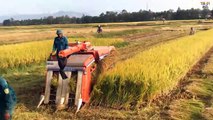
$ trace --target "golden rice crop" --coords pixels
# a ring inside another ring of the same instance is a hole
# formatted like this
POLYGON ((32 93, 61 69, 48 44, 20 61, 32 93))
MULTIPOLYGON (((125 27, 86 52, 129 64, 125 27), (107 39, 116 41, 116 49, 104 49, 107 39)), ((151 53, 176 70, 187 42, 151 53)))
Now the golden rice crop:
MULTIPOLYGON (((4 70, 4 69, 16 67, 26 65, 33 63, 39 63, 42 61, 46 60, 50 53, 52 49, 53 40, 47 40, 45 41, 39 41, 24 43, 9 45, 4 45, 0 46, 0 57, 0 70, 4 70)), ((92 38, 88 40, 85 41, 89 41, 94 45, 100 46, 101 45, 111 45, 116 44, 122 42, 122 39, 98 39, 92 38)), ((76 39, 80 41, 86 40, 81 38, 80 39, 76 39)), ((69 40, 72 41, 77 40, 73 38, 69 40)))
POLYGON ((138 105, 147 100, 150 102, 158 96, 163 94, 167 94, 171 90, 177 85, 181 77, 183 77, 198 60, 212 47, 213 43, 213 30, 208 30, 210 31, 200 32, 193 36, 188 36, 181 38, 150 48, 150 49, 140 53, 132 58, 125 61, 117 64, 113 69, 108 71, 103 75, 100 78, 97 84, 93 93, 93 102, 99 104, 116 105, 120 105, 124 107, 129 107, 133 105, 138 105))

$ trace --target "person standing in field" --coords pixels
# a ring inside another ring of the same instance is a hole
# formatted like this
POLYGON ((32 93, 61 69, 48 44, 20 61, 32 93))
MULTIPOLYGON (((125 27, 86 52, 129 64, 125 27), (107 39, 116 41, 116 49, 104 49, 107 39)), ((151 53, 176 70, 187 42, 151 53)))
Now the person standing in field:
POLYGON ((194 35, 195 34, 195 30, 192 26, 190 30, 190 35, 194 35))
POLYGON ((66 79, 68 78, 65 73, 64 70, 65 67, 67 63, 67 58, 65 58, 67 57, 63 58, 59 56, 59 52, 68 48, 68 41, 67 39, 63 34, 62 30, 58 30, 56 31, 57 37, 55 37, 53 46, 52 55, 56 54, 58 62, 59 68, 60 66, 60 71, 59 71, 62 77, 62 79, 66 79))
POLYGON ((103 30, 102 29, 101 25, 98 25, 97 33, 102 33, 103 30))
POLYGON ((166 19, 164 18, 162 18, 163 24, 165 24, 166 19))
POLYGON ((0 120, 12 120, 13 109, 14 109, 17 99, 16 101, 16 95, 13 89, 12 89, 4 78, 0 77, 0 120))

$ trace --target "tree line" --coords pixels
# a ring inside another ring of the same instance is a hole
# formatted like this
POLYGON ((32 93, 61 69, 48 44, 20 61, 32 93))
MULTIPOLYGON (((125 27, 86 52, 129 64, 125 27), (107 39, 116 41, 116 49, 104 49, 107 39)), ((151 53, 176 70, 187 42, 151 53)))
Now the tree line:
POLYGON ((184 10, 180 8, 179 7, 177 11, 171 10, 164 11, 160 12, 154 12, 150 10, 141 10, 137 12, 129 12, 126 10, 122 10, 121 12, 107 11, 106 13, 102 13, 98 16, 94 16, 84 15, 81 18, 73 17, 66 16, 56 17, 51 16, 39 19, 16 20, 13 19, 13 18, 2 21, 4 26, 21 25, 36 25, 55 24, 71 24, 76 23, 74 24, 89 23, 97 23, 116 22, 131 22, 144 21, 163 20, 179 20, 198 19, 208 19, 212 18, 213 14, 213 10, 206 9, 200 10, 202 9, 193 9, 195 8, 184 10))

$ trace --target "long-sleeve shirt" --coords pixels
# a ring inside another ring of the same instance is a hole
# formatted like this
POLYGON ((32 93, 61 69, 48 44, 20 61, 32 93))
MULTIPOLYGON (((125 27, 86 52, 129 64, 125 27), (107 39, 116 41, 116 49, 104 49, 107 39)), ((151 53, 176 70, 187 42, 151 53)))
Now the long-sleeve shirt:
POLYGON ((66 37, 63 37, 59 38, 61 37, 57 37, 54 39, 53 50, 53 51, 57 51, 57 55, 61 50, 64 50, 68 48, 68 41, 66 37))
POLYGON ((16 95, 14 91, 8 84, 5 79, 4 79, 0 77, 0 111, 7 112, 7 111, 11 111, 14 107, 14 106, 16 103, 16 95))

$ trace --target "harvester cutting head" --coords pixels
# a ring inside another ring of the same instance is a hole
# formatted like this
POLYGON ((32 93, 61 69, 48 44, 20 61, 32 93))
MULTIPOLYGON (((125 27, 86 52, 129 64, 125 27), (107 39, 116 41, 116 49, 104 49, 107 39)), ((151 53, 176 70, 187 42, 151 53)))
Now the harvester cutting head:
POLYGON ((47 70, 46 79, 45 90, 43 95, 41 95, 41 100, 39 103, 38 108, 42 103, 47 104, 56 104, 57 107, 60 108, 59 106, 63 106, 63 108, 65 108, 75 106, 77 107, 77 111, 81 108, 82 104, 84 104, 89 103, 90 99, 90 95, 92 86, 92 72, 96 70, 96 64, 110 54, 112 50, 116 49, 112 46, 100 46, 96 47, 91 45, 90 42, 78 42, 74 43, 69 43, 69 48, 60 52, 58 56, 63 57, 67 57, 67 62, 66 66, 64 70, 68 78, 69 79, 63 80, 60 74, 59 73, 60 67, 59 69, 57 58, 56 56, 50 56, 50 58, 47 62, 47 70))

